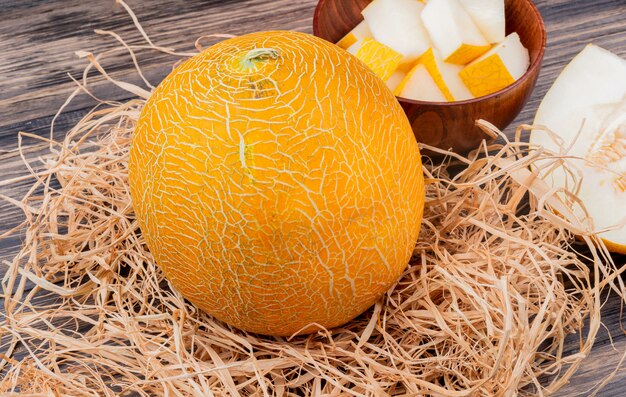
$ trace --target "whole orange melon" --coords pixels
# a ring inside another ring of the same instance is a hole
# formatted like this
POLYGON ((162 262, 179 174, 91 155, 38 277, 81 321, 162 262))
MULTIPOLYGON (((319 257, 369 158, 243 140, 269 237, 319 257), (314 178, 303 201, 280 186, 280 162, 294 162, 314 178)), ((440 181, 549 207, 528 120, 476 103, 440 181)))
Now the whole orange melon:
POLYGON ((418 146, 404 112, 386 85, 354 57, 334 45, 307 34, 281 31, 250 34, 219 43, 181 64, 156 89, 143 110, 135 129, 129 163, 131 197, 144 237, 156 261, 175 288, 192 303, 224 322, 250 332, 283 336, 342 325, 366 310, 388 290, 404 271, 419 233, 424 201, 424 183, 418 146))

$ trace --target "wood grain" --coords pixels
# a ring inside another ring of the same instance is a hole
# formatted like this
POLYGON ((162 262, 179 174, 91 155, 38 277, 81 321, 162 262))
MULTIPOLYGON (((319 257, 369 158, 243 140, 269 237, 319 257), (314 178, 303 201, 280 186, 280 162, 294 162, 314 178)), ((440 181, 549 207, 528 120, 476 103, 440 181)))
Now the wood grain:
MULTIPOLYGON (((27 174, 17 151, 17 131, 26 131, 42 136, 49 136, 52 117, 75 86, 66 73, 78 78, 87 62, 73 55, 76 50, 94 50, 97 54, 118 45, 112 38, 95 34, 93 29, 113 30, 131 43, 143 43, 129 16, 113 0, 92 2, 77 0, 0 0, 0 160, 1 180, 27 174)), ((195 37, 213 33, 240 34, 257 30, 287 29, 311 32, 315 0, 176 0, 170 1, 144 0, 127 0, 156 44, 191 51, 195 37)), ((590 41, 626 58, 626 2, 622 0, 540 0, 535 2, 543 16, 548 33, 548 44, 539 80, 529 101, 507 132, 512 135, 514 125, 531 122, 541 99, 564 65, 590 41)), ((614 369, 621 352, 626 351, 626 337, 620 329, 620 299, 614 296, 607 301, 604 311, 604 321, 613 338, 613 346, 606 330, 599 334, 592 354, 570 384, 557 395, 563 396, 583 395, 604 376, 614 369)), ((155 85, 171 70, 174 57, 139 51, 138 58, 147 78, 155 85)), ((55 135, 58 139, 96 103, 84 94, 77 98, 55 123, 55 135)), ((141 83, 130 65, 128 54, 120 53, 107 58, 104 65, 112 75, 126 81, 141 83)), ((0 199, 0 235, 23 220, 16 208, 0 199)), ((97 96, 121 100, 129 98, 128 94, 95 77, 91 86, 97 96)), ((626 394, 626 371, 622 370, 598 396, 622 396, 626 394)), ((0 262, 13 256, 19 247, 20 237, 0 240, 0 262)), ((25 181, 8 186, 0 186, 0 194, 19 199, 30 183, 25 181)), ((35 165, 46 147, 40 146, 27 150, 25 157, 35 165)), ((574 349, 578 340, 574 335, 569 346, 574 349)), ((619 264, 626 263, 625 257, 615 257, 619 264)), ((0 277, 6 269, 0 264, 0 277)))

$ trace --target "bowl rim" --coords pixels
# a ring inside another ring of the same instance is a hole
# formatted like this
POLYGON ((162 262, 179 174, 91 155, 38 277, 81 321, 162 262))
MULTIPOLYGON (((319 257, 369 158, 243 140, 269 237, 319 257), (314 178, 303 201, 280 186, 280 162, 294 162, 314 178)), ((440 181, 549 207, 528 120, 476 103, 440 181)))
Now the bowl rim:
MULTIPOLYGON (((547 35, 544 21, 542 16, 538 9, 532 0, 519 0, 527 3, 530 7, 535 17, 539 23, 541 38, 541 44, 538 54, 525 73, 512 84, 500 90, 488 95, 461 101, 445 102, 422 101, 396 96, 397 100, 403 103, 418 105, 456 106, 476 103, 494 98, 514 90, 536 73, 541 66, 545 53, 547 41, 547 35)), ((319 38, 319 18, 321 13, 321 9, 328 0, 319 0, 315 9, 313 17, 313 34, 319 38)))

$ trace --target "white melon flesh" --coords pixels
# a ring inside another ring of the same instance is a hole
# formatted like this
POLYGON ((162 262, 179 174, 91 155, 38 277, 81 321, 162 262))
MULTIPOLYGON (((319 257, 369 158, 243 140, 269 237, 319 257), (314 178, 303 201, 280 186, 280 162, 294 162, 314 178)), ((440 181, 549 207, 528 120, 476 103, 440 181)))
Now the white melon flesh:
POLYGON ((516 80, 522 77, 527 71, 530 64, 530 55, 528 50, 524 47, 518 34, 515 32, 506 37, 504 41, 496 46, 493 50, 487 53, 498 54, 511 76, 516 80))
MULTIPOLYGON (((597 46, 588 45, 563 71, 544 98, 536 115, 535 125, 546 127, 562 140, 562 149, 548 133, 537 129, 532 133, 531 142, 576 158, 566 160, 567 166, 580 173, 583 177, 578 194, 591 217, 595 231, 604 231, 600 234, 610 250, 626 254, 626 60, 597 46)), ((560 169, 546 176, 547 182, 558 188, 572 187, 565 171, 560 169)))
POLYGON ((409 62, 415 60, 431 47, 430 41, 427 33, 419 16, 425 6, 418 0, 375 0, 362 11, 362 13, 375 39, 400 53, 405 57, 404 62, 409 62))
POLYGON ((386 82, 386 84, 388 87, 392 92, 396 90, 396 89, 402 82, 406 76, 406 74, 400 71, 395 71, 386 82))
POLYGON ((501 43, 505 38, 505 7, 504 0, 460 0, 465 9, 472 18, 479 29, 486 39, 491 43, 501 43))
POLYGON ((362 21, 350 32, 339 41, 337 45, 345 49, 347 49, 351 46, 357 42, 366 38, 371 38, 372 34, 366 21, 362 21))
POLYGON ((361 47, 363 43, 363 40, 359 40, 346 49, 347 51, 348 52, 353 55, 356 56, 356 55, 358 51, 361 47))
POLYGON ((461 66, 444 62, 436 49, 431 48, 420 58, 419 62, 424 65, 448 101, 460 101, 474 98, 469 90, 465 85, 459 75, 463 67, 461 66))
POLYGON ((435 46, 439 51, 446 62, 464 65, 470 62, 489 50, 491 46, 482 34, 470 16, 458 0, 429 0, 421 14, 421 18, 435 46))
POLYGON ((446 98, 445 97, 423 64, 419 64, 415 66, 396 90, 395 94, 401 97, 415 100, 435 102, 445 102, 446 98))

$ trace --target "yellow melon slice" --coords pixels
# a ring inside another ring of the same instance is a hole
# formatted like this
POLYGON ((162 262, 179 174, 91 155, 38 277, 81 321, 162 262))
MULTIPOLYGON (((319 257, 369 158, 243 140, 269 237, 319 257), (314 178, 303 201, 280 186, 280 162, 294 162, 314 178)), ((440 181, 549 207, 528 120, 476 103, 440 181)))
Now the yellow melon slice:
MULTIPOLYGON (((566 165, 583 176, 579 194, 593 222, 594 230, 602 231, 600 235, 612 251, 626 254, 626 60, 595 45, 588 45, 563 71, 542 101, 535 118, 535 125, 548 127, 562 142, 561 146, 546 132, 534 130, 530 139, 532 143, 567 155, 566 165)), ((558 188, 573 187, 565 170, 558 169, 545 177, 547 182, 558 188)), ((582 210, 576 215, 583 216, 582 210)))
POLYGON ((447 101, 457 101, 470 99, 474 97, 461 79, 459 73, 464 67, 444 62, 436 49, 431 48, 420 58, 419 63, 423 64, 443 94, 447 101))
POLYGON ((415 100, 435 102, 445 102, 446 98, 426 68, 423 64, 417 64, 396 89, 395 94, 401 97, 415 100))
POLYGON ((460 72, 460 77, 473 95, 477 97, 487 95, 493 93, 510 85, 525 74, 530 64, 530 59, 528 51, 521 42, 518 33, 511 33, 504 41, 470 64, 460 72))
POLYGON ((505 38, 505 7, 504 0, 460 0, 466 11, 471 17, 485 38, 491 43, 501 43, 505 38))
POLYGON ((347 49, 351 46, 357 42, 366 38, 371 38, 372 34, 367 23, 364 21, 362 21, 350 32, 336 44, 342 48, 347 49))
POLYGON ((403 58, 402 54, 395 51, 391 48, 371 38, 367 38, 352 45, 347 51, 351 53, 363 62, 378 76, 383 80, 387 81, 398 68, 403 58))
POLYGON ((392 48, 404 56, 403 63, 409 63, 416 60, 431 46, 428 34, 419 17, 425 5, 417 0, 374 0, 361 12, 369 26, 374 38, 378 41, 392 48))
POLYGON ((434 45, 440 52, 446 62, 463 65, 467 64, 489 50, 491 46, 480 31, 458 0, 429 0, 421 13, 421 18, 427 31, 434 45))

